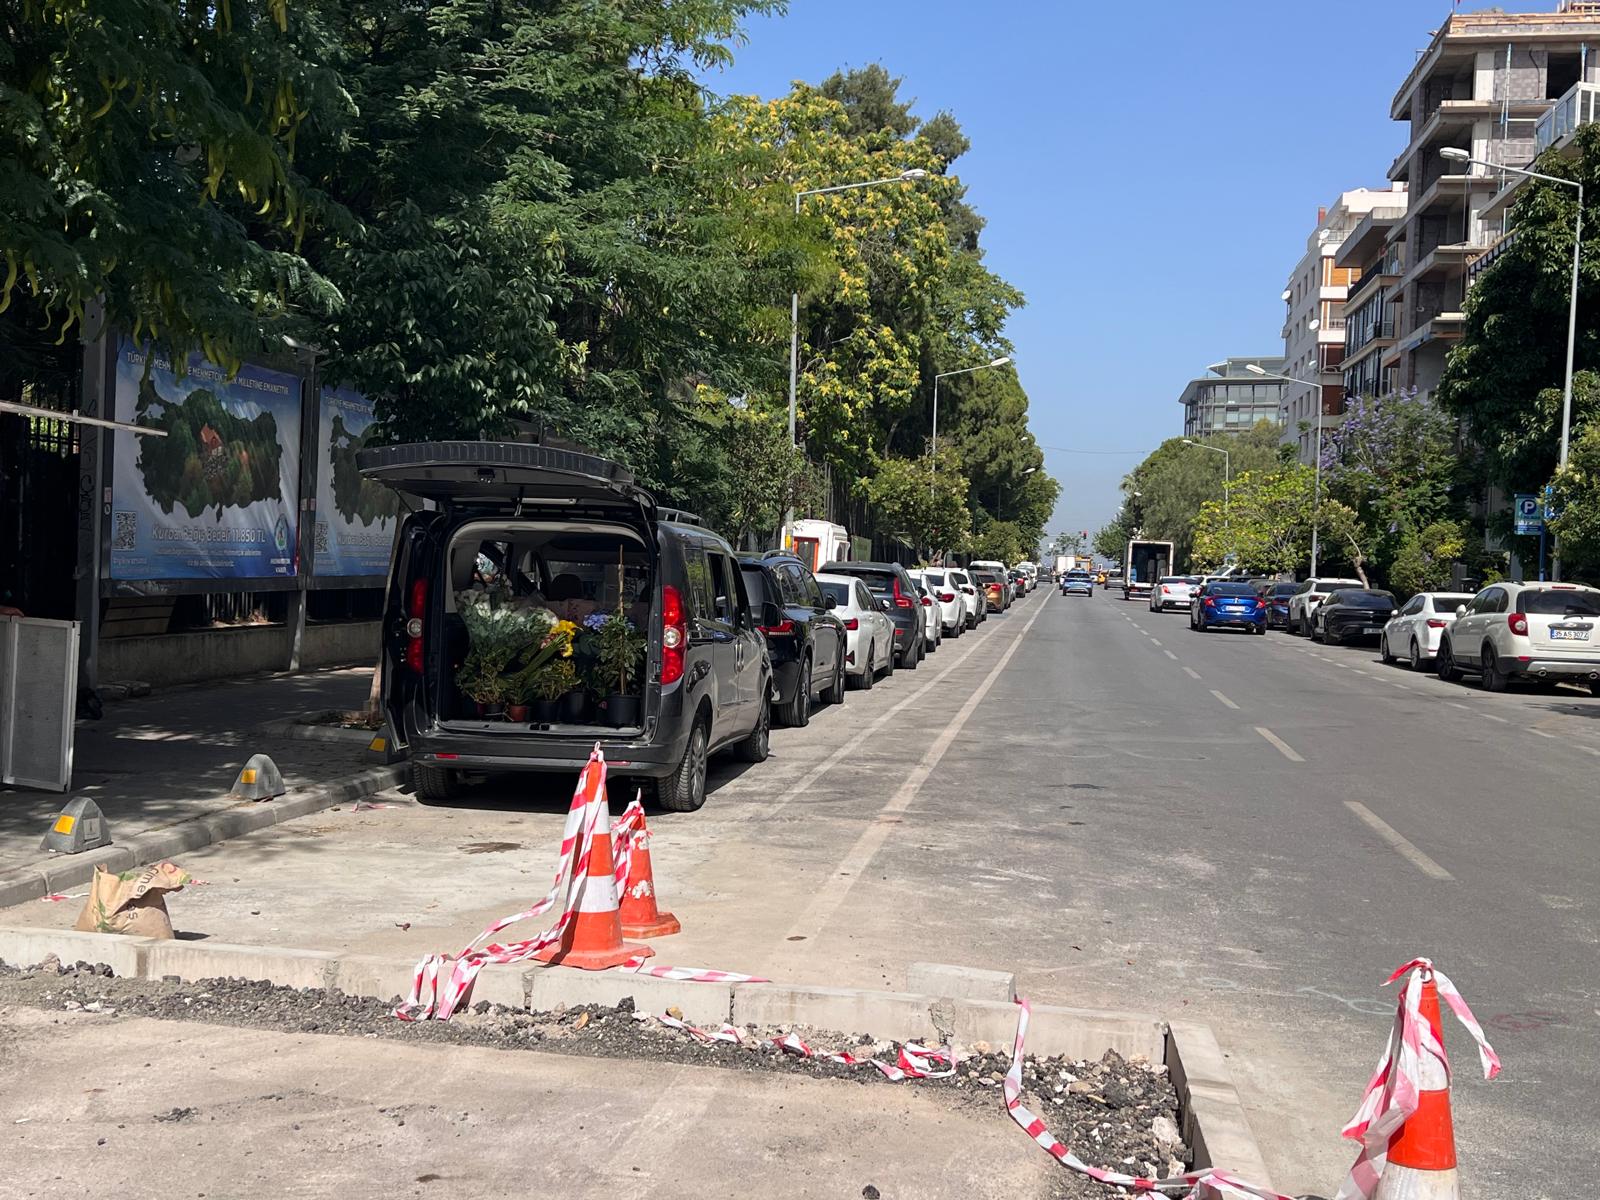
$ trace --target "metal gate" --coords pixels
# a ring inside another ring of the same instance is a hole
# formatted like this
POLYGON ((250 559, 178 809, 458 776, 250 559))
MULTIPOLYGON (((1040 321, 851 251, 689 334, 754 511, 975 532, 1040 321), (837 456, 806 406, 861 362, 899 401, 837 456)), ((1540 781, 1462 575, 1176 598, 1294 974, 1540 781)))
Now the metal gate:
POLYGON ((0 616, 0 783, 66 792, 71 784, 79 627, 77 622, 0 616))

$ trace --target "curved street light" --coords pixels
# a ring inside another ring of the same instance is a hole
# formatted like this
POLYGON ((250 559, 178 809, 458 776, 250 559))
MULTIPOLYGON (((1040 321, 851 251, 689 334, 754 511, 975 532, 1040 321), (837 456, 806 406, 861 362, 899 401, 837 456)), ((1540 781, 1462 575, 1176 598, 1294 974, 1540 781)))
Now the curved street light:
POLYGON ((939 381, 944 378, 1005 366, 1013 362, 1011 356, 1002 356, 993 359, 987 363, 972 367, 939 373, 933 377, 932 434, 930 456, 930 495, 934 487, 935 464, 937 449, 938 414, 938 397, 939 381))

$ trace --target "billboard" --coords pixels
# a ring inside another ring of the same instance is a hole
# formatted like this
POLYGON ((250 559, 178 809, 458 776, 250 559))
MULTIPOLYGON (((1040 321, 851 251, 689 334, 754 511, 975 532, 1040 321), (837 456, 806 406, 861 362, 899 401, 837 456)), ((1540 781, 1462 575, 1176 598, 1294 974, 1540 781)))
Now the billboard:
POLYGON ((363 395, 347 388, 321 388, 317 472, 316 517, 314 529, 314 573, 322 577, 386 576, 399 504, 397 494, 390 488, 363 478, 356 467, 356 454, 376 432, 372 404, 363 395))
POLYGON ((234 375, 194 354, 180 380, 166 356, 122 339, 117 354, 114 395, 116 420, 166 430, 167 437, 139 437, 125 431, 115 432, 109 576, 120 581, 294 578, 298 559, 296 543, 302 384, 296 375, 246 364, 234 375))

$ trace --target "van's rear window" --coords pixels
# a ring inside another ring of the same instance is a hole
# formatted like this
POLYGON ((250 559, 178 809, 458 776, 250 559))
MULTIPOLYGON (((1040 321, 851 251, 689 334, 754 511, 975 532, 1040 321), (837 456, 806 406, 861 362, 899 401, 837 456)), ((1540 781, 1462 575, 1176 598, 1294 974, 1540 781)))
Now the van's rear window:
POLYGON ((748 601, 752 608, 758 609, 768 602, 765 574, 759 568, 746 566, 741 569, 748 601))

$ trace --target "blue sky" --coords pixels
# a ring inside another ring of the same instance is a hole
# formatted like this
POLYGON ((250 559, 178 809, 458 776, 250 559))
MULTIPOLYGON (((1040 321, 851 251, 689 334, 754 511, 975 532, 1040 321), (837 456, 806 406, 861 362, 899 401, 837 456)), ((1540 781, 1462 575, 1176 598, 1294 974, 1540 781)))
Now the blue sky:
MULTIPOLYGON (((788 16, 750 22, 734 66, 705 80, 719 93, 781 94, 795 78, 816 82, 840 67, 883 62, 924 117, 948 108, 974 143, 956 168, 988 225, 983 238, 989 266, 1024 291, 1029 303, 1009 324, 1036 436, 1063 491, 1051 532, 1099 527, 1117 508, 1119 478, 1162 440, 1183 431, 1178 397, 1186 381, 1225 356, 1281 353, 1282 289, 1322 206, 1350 187, 1385 187, 1385 169, 1404 144, 1406 126, 1387 117, 1393 93, 1451 8, 1450 0, 1345 0, 1332 6, 1300 0, 1142 0, 1138 3, 1032 0, 792 0, 788 16)), ((1507 11, 1554 11, 1557 0, 1499 0, 1507 11)))

